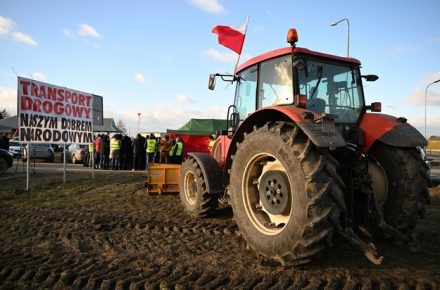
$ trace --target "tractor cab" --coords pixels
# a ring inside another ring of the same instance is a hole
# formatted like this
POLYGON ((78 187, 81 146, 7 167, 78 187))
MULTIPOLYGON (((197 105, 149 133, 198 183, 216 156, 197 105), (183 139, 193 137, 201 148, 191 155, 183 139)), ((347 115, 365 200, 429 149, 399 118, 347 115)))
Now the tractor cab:
MULTIPOLYGON (((376 80, 377 76, 372 75, 362 76, 360 70, 360 63, 357 59, 333 56, 292 46, 267 53, 250 60, 238 68, 236 76, 237 84, 234 103, 235 118, 243 121, 252 113, 263 108, 273 106, 290 106, 305 109, 313 113, 315 119, 324 115, 334 120, 337 129, 344 139, 357 144, 356 140, 352 140, 359 125, 359 121, 362 114, 368 108, 374 111, 380 111, 380 102, 366 108, 362 83, 362 77, 368 80, 376 80)), ((234 122, 237 126, 241 122, 234 122)))

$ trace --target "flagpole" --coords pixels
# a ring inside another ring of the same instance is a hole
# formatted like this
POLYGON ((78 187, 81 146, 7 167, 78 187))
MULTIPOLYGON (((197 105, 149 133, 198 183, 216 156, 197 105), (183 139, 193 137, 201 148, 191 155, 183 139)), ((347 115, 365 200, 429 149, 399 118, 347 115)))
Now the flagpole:
MULTIPOLYGON (((244 35, 243 44, 242 44, 243 46, 245 41, 248 25, 250 17, 250 15, 248 15, 246 22, 245 30, 244 35)), ((237 62, 236 62, 233 73, 235 78, 235 76, 237 69, 240 59, 241 54, 238 54, 237 62)))

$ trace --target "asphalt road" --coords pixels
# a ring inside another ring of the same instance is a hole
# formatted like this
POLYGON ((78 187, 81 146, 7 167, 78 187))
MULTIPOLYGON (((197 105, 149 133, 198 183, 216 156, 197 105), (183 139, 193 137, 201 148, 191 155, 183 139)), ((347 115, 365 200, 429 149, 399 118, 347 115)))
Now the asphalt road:
MULTIPOLYGON (((63 163, 50 163, 46 162, 36 161, 35 163, 31 161, 30 171, 32 175, 33 172, 48 171, 63 172, 63 163)), ((0 181, 9 179, 14 177, 18 174, 21 175, 25 175, 26 171, 26 163, 20 162, 17 163, 15 159, 13 166, 6 171, 5 175, 0 177, 0 181)), ((91 175, 93 170, 89 167, 84 167, 80 164, 76 164, 66 163, 66 172, 74 172, 89 171, 91 175)), ((435 185, 440 183, 440 163, 436 162, 432 167, 431 174, 431 179, 435 185)), ((123 171, 102 170, 96 169, 96 171, 108 173, 112 173, 125 172, 123 171)), ((139 171, 135 173, 140 173, 143 171, 139 171)))
MULTIPOLYGON (((31 160, 29 170, 30 170, 31 178, 34 173, 43 172, 57 172, 61 175, 64 170, 63 163, 53 163, 38 161, 32 162, 31 160)), ((16 159, 14 160, 13 166, 7 170, 5 174, 0 177, 0 182, 19 176, 26 177, 26 163, 19 160, 18 164, 16 159)), ((85 167, 81 164, 74 164, 70 163, 66 163, 66 174, 68 179, 68 172, 84 172, 88 171, 92 175, 92 167, 85 167)), ((123 171, 103 170, 95 169, 95 172, 100 172, 111 174, 111 173, 116 174, 119 172, 126 172, 128 171, 123 171)), ((136 171, 133 173, 140 174, 146 174, 145 171, 136 171)))

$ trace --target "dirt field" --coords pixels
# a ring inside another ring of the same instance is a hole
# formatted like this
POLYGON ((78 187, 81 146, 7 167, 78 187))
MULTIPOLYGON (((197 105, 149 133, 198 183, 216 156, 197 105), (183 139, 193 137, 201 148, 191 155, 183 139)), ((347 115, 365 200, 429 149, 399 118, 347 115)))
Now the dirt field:
POLYGON ((144 173, 98 173, 96 181, 91 181, 89 175, 69 173, 66 186, 59 185, 62 176, 51 177, 40 175, 34 177, 30 192, 16 190, 23 187, 24 179, 0 181, 0 289, 54 288, 59 289, 327 289, 440 289, 440 188, 433 189, 432 205, 428 206, 426 216, 417 229, 423 248, 417 253, 411 253, 406 245, 395 245, 383 242, 377 242, 379 252, 385 256, 383 266, 374 266, 356 249, 340 239, 313 264, 303 268, 291 268, 262 264, 253 252, 247 248, 232 218, 231 209, 223 209, 218 217, 195 222, 184 215, 177 195, 148 196, 143 186, 144 173))

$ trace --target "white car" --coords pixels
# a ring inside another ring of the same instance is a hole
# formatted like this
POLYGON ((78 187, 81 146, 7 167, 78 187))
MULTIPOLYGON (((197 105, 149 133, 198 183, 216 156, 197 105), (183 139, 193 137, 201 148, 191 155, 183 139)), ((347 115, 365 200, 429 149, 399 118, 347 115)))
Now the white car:
POLYGON ((9 141, 9 152, 13 154, 14 158, 17 157, 21 157, 21 156, 23 152, 23 146, 18 142, 19 141, 14 139, 9 141))

